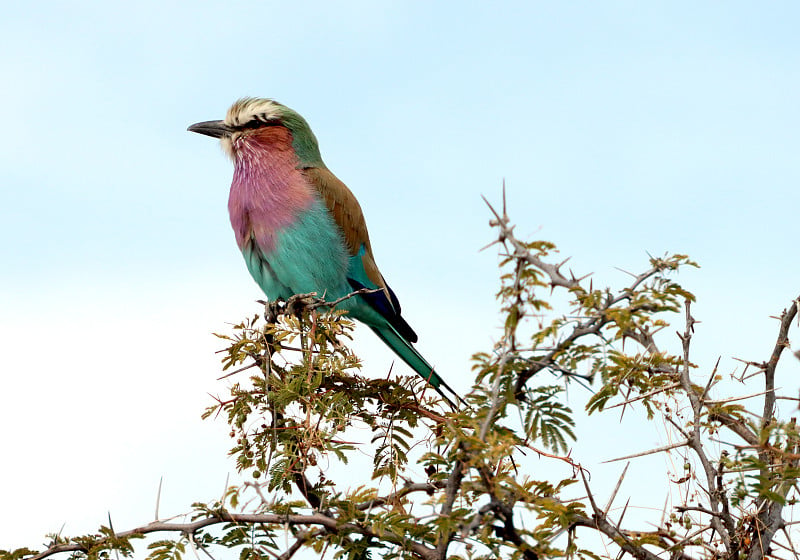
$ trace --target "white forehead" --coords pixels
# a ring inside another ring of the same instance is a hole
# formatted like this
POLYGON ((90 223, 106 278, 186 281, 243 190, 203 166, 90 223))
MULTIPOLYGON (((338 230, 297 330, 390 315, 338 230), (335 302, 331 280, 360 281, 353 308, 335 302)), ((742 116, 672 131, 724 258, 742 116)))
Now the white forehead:
POLYGON ((281 117, 283 106, 278 103, 268 99, 249 98, 245 98, 237 101, 230 107, 226 114, 225 123, 232 126, 240 126, 255 119, 265 121, 281 117))

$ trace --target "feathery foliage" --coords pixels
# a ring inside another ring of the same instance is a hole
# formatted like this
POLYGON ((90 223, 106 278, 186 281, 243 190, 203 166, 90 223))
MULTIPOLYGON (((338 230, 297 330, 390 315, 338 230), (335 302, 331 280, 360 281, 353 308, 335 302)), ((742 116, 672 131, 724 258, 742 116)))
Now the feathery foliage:
POLYGON ((183 523, 157 521, 123 533, 104 526, 95 534, 72 537, 52 536, 46 550, 0 551, 0 560, 27 560, 62 554, 76 560, 133 556, 135 539, 157 532, 172 535, 149 543, 148 560, 181 560, 190 548, 214 554, 214 549, 235 549, 240 559, 291 558, 301 550, 346 559, 546 558, 566 556, 591 559, 630 555, 639 558, 762 558, 779 550, 797 558, 789 533, 793 520, 783 518, 796 501, 800 466, 800 436, 794 419, 780 419, 774 377, 798 303, 781 314, 778 338, 770 360, 751 363, 734 381, 742 386, 761 381, 759 408, 731 393, 736 389, 715 370, 704 374, 690 361, 694 296, 675 280, 678 270, 697 265, 683 254, 654 258, 623 287, 597 287, 593 278, 562 273, 553 242, 517 240, 507 214, 492 208, 500 258, 500 286, 497 295, 504 326, 495 346, 473 355, 474 384, 460 410, 450 410, 418 377, 363 375, 360 361, 347 346, 354 324, 331 304, 306 295, 271 304, 222 335, 225 392, 202 415, 209 420, 228 422, 231 439, 230 453, 243 482, 229 487, 219 502, 197 503, 183 523), (609 513, 618 489, 601 489, 609 504, 603 508, 581 461, 574 416, 564 390, 572 383, 592 388, 585 411, 596 416, 618 408, 669 428, 674 444, 637 454, 666 453, 685 466, 681 480, 665 480, 663 490, 675 490, 659 527, 634 530, 637 519, 609 513), (678 338, 665 327, 680 324, 678 338))

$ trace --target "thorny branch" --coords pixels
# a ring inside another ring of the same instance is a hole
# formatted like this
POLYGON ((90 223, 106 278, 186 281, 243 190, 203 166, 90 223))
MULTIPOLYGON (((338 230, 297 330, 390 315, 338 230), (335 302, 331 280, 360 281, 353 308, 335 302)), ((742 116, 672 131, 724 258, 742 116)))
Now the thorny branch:
MULTIPOLYGON (((287 445, 310 445, 301 438, 317 430, 325 414, 358 398, 374 407, 335 418, 345 426, 352 418, 384 413, 383 420, 402 413, 427 420, 437 446, 446 448, 435 462, 426 466, 427 482, 394 475, 391 491, 369 490, 350 500, 309 479, 310 462, 290 467, 287 478, 305 500, 287 508, 262 493, 269 483, 244 483, 254 488, 262 501, 259 513, 234 513, 204 506, 190 523, 156 521, 129 531, 110 534, 106 530, 91 541, 57 542, 41 553, 18 555, 13 559, 38 560, 63 552, 90 556, 130 537, 162 532, 186 535, 192 543, 208 527, 233 524, 247 528, 291 529, 293 541, 276 559, 289 560, 305 546, 351 545, 350 554, 359 546, 379 548, 392 545, 406 558, 445 560, 453 541, 468 543, 480 535, 486 547, 499 555, 510 548, 517 557, 534 560, 560 552, 585 558, 574 544, 578 529, 596 531, 608 538, 620 551, 640 560, 761 559, 770 554, 782 530, 786 533, 787 550, 794 551, 782 513, 800 472, 800 441, 794 421, 781 424, 776 417, 776 369, 783 350, 789 347, 788 332, 797 313, 798 300, 781 315, 778 336, 769 361, 757 365, 765 380, 765 391, 736 398, 711 398, 708 393, 717 387, 716 366, 705 384, 695 383, 689 354, 695 326, 689 295, 685 300, 685 329, 679 335, 682 352, 669 362, 659 348, 654 336, 664 325, 653 323, 614 324, 621 306, 630 314, 652 315, 662 309, 647 299, 637 299, 637 291, 670 267, 666 262, 651 258, 651 267, 618 292, 606 291, 587 313, 569 321, 554 344, 532 350, 518 340, 517 320, 508 322, 488 367, 490 384, 469 397, 481 406, 444 415, 429 410, 413 395, 405 402, 392 399, 405 388, 397 381, 376 392, 370 384, 357 395, 351 378, 331 373, 310 393, 302 395, 300 431, 287 445), (659 382, 632 383, 626 372, 612 396, 623 400, 604 408, 650 406, 682 438, 676 442, 623 457, 628 459, 654 453, 671 453, 686 461, 688 473, 679 480, 681 499, 652 531, 634 531, 622 525, 630 498, 618 519, 612 519, 610 510, 626 476, 627 465, 602 509, 585 470, 571 454, 563 457, 532 447, 538 437, 522 432, 500 457, 496 451, 507 432, 508 410, 517 407, 522 417, 530 406, 519 398, 533 377, 544 370, 570 377, 578 373, 557 360, 586 337, 596 336, 607 349, 614 344, 603 337, 615 327, 620 338, 637 341, 646 357, 662 356, 657 365, 645 369, 646 375, 661 376, 659 382), (542 483, 543 491, 525 485, 526 473, 517 473, 516 452, 532 449, 544 457, 561 460, 573 468, 573 482, 582 479, 587 494, 577 499, 565 499, 558 488, 542 483), (716 451, 709 436, 723 430, 736 434, 746 445, 725 444, 731 451, 716 451), (764 396, 764 409, 755 421, 744 419, 742 400, 764 396), (421 502, 426 494, 433 516, 412 515, 406 505, 421 502), (568 532, 568 550, 562 551, 551 546, 562 533, 568 532), (743 472, 755 473, 759 484, 741 482, 743 472), (327 407, 314 408, 321 398, 327 407), (390 523, 395 517, 408 525, 390 523)), ((516 238, 506 210, 504 191, 502 214, 489 205, 500 243, 515 271, 509 277, 513 312, 524 316, 526 272, 540 271, 551 289, 564 289, 577 298, 586 294, 580 278, 561 272, 566 261, 550 264, 516 238)), ((282 334, 276 330, 262 353, 246 350, 255 363, 235 370, 236 375, 256 366, 272 375, 272 349, 295 350, 308 361, 323 360, 326 354, 305 340, 298 349, 278 340, 282 334)), ((334 305, 306 293, 268 306, 267 319, 274 322, 280 314, 302 319, 309 311, 334 305)), ((300 383, 287 388, 280 406, 270 409, 273 416, 297 406, 300 383)), ((273 386, 242 394, 254 399, 253 409, 274 401, 273 386)), ((302 448, 295 456, 305 458, 331 451, 316 441, 317 448, 302 448)), ((334 331, 325 339, 342 357, 346 354, 334 331)), ((236 398, 218 402, 219 408, 237 406, 236 398)), ((309 368, 301 376, 306 383, 313 375, 309 368)), ((326 444, 348 444, 328 436, 326 444)))
MULTIPOLYGON (((716 470, 706 453, 701 433, 703 407, 704 402, 693 386, 690 374, 690 343, 694 330, 695 320, 690 313, 691 301, 687 299, 685 305, 686 327, 684 333, 678 335, 681 340, 683 349, 683 364, 680 374, 680 382, 684 393, 690 401, 693 417, 691 424, 692 431, 688 433, 688 443, 700 461, 707 479, 707 487, 712 511, 720 513, 721 501, 726 499, 724 487, 716 486, 719 481, 716 470)), ((733 526, 733 522, 729 515, 723 522, 716 516, 711 516, 710 524, 721 537, 725 547, 731 553, 732 545, 730 530, 733 526)))
MULTIPOLYGON (((202 529, 210 526, 228 523, 251 525, 270 524, 278 527, 295 526, 319 526, 337 534, 358 534, 373 538, 379 537, 386 541, 406 547, 425 560, 435 560, 439 558, 431 548, 417 542, 410 542, 401 535, 383 532, 379 535, 369 528, 350 523, 340 523, 334 518, 319 513, 308 515, 284 515, 264 513, 260 514, 231 513, 220 511, 194 522, 184 523, 164 522, 156 521, 128 531, 120 532, 108 537, 98 539, 92 544, 96 547, 112 540, 117 540, 154 533, 165 532, 193 535, 202 529)), ((30 557, 26 560, 40 560, 56 554, 67 552, 88 552, 87 548, 79 544, 57 544, 36 555, 30 557)))
MULTIPOLYGON (((784 505, 781 500, 770 499, 763 495, 757 502, 758 513, 751 526, 751 544, 747 556, 747 560, 758 560, 770 553, 772 541, 777 533, 783 526, 784 521, 782 515, 784 505)), ((777 366, 784 349, 789 347, 788 331, 798 311, 799 296, 787 310, 782 311, 778 335, 771 355, 763 371, 765 380, 765 392, 763 415, 761 419, 761 431, 767 430, 775 421, 775 375, 777 366)), ((778 495, 784 497, 795 485, 793 480, 777 486, 778 495)), ((768 465, 775 454, 770 452, 766 443, 758 455, 768 465)), ((796 433, 793 429, 794 437, 787 446, 791 452, 800 446, 796 433)), ((788 460, 786 467, 797 469, 799 460, 796 458, 788 460)), ((762 477, 769 478, 774 475, 767 469, 762 469, 762 477)), ((794 418, 790 425, 794 429, 794 418)))
MULTIPOLYGON (((668 398, 680 392, 688 399, 692 418, 681 428, 671 418, 667 417, 687 439, 682 442, 627 456, 631 458, 651 453, 666 452, 688 445, 699 462, 705 479, 705 491, 709 506, 677 506, 677 512, 697 511, 706 515, 707 528, 711 530, 710 543, 716 533, 730 558, 737 558, 742 545, 750 544, 748 558, 755 560, 768 553, 771 540, 782 527, 782 502, 763 497, 759 500, 758 517, 750 524, 752 536, 745 540, 737 527, 742 527, 731 504, 724 464, 725 451, 717 461, 710 457, 706 433, 708 422, 717 422, 751 445, 761 449, 760 456, 766 465, 775 464, 770 459, 778 456, 794 465, 800 464, 800 453, 775 452, 774 448, 761 442, 759 436, 743 419, 728 412, 725 406, 736 399, 711 400, 707 398, 708 391, 715 384, 716 366, 704 389, 699 390, 691 379, 689 352, 695 321, 690 312, 691 299, 685 298, 686 330, 680 335, 683 352, 680 369, 665 368, 665 372, 674 371, 676 382, 659 386, 614 406, 623 406, 663 394, 668 398)), ((631 296, 640 285, 663 270, 657 260, 651 269, 635 277, 630 286, 617 295, 608 294, 596 313, 581 320, 547 352, 527 361, 530 365, 518 374, 515 393, 519 396, 527 382, 540 371, 547 369, 554 372, 565 371, 555 360, 580 338, 589 335, 599 335, 613 320, 608 311, 631 296)), ((494 216, 491 225, 499 229, 496 242, 506 247, 509 257, 518 262, 524 262, 543 272, 549 280, 551 288, 561 287, 572 291, 580 289, 581 278, 562 273, 561 268, 566 261, 555 265, 545 262, 530 251, 527 246, 516 238, 506 211, 504 195, 502 214, 484 199, 494 216)), ((788 330, 797 312, 799 298, 781 317, 781 326, 771 358, 760 368, 765 375, 764 409, 761 425, 762 432, 772 424, 775 405, 775 370, 782 351, 788 347, 788 330)), ((626 336, 639 342, 647 354, 660 353, 651 331, 634 329, 626 332, 626 336)), ((613 539, 619 539, 623 533, 595 506, 594 527, 613 539)), ((646 557, 646 550, 626 539, 622 549, 638 557, 646 557)), ((783 495, 793 486, 787 483, 781 486, 783 495)), ((766 478, 773 476, 767 468, 761 474, 766 478)))
POLYGON ((773 351, 764 371, 766 396, 764 403, 764 411, 762 419, 762 426, 771 421, 774 414, 776 394, 775 393, 775 371, 783 351, 783 350, 789 346, 788 332, 794 318, 798 311, 798 297, 788 310, 784 310, 781 316, 778 336, 773 351))
MULTIPOLYGON (((557 364, 556 358, 580 339, 592 335, 599 336, 605 327, 614 321, 608 311, 624 301, 629 301, 636 289, 649 279, 665 269, 658 261, 650 269, 638 275, 634 275, 634 279, 628 287, 615 296, 609 293, 595 314, 577 322, 570 333, 560 339, 553 348, 535 360, 531 366, 520 372, 516 384, 515 391, 520 395, 529 380, 541 371, 548 369, 568 373, 557 364)), ((552 288, 561 287, 571 290, 579 289, 586 276, 577 279, 572 273, 568 276, 562 273, 561 269, 567 260, 555 265, 545 262, 528 250, 523 242, 516 238, 505 208, 505 192, 502 216, 484 197, 485 202, 495 217, 489 224, 499 229, 498 237, 494 244, 510 245, 510 256, 533 266, 546 274, 552 288)), ((651 332, 640 329, 626 331, 625 335, 638 343, 650 353, 658 353, 658 348, 651 332)), ((632 308, 636 311, 651 310, 648 304, 632 308)))

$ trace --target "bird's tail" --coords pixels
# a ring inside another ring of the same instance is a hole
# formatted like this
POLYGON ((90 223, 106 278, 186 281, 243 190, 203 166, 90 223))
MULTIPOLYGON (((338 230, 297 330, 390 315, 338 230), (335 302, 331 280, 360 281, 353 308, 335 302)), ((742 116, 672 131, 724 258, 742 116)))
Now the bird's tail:
POLYGON ((370 327, 383 342, 388 346, 420 376, 424 379, 455 409, 457 408, 454 402, 444 392, 445 389, 461 403, 465 402, 436 372, 434 369, 416 349, 391 326, 388 325, 382 328, 370 327))

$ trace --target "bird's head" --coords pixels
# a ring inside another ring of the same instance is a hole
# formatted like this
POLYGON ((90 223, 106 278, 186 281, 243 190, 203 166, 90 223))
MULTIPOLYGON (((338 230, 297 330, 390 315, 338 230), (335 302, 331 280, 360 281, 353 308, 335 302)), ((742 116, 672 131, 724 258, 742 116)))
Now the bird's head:
POLYGON ((223 150, 235 161, 242 142, 246 142, 249 136, 267 127, 284 127, 291 135, 293 148, 302 166, 311 167, 323 166, 317 141, 307 122, 299 113, 273 100, 261 98, 242 98, 234 103, 228 110, 224 120, 198 122, 188 127, 189 131, 220 139, 223 150))

